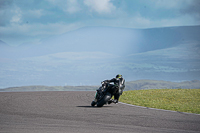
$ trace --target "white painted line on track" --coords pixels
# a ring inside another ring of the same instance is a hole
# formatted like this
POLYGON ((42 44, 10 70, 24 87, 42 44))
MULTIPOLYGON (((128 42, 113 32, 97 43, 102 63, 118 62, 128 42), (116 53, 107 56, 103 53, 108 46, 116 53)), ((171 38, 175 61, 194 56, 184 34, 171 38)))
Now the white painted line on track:
POLYGON ((182 112, 169 110, 159 109, 146 107, 134 105, 121 102, 119 102, 117 103, 123 104, 129 106, 131 106, 141 108, 148 109, 157 110, 171 112, 175 112, 178 113, 176 112, 183 114, 196 115, 200 115, 200 114, 190 113, 182 112))

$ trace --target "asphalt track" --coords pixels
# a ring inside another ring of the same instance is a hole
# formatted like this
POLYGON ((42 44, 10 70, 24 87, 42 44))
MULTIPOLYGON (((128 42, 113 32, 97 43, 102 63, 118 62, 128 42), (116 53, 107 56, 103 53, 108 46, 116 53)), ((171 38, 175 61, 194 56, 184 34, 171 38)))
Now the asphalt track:
POLYGON ((86 91, 84 92, 77 91, 69 92, 71 91, 65 92, 0 92, 0 133, 105 133, 173 133, 200 133, 200 115, 180 113, 181 112, 174 112, 150 109, 131 106, 126 105, 122 104, 115 104, 107 105, 101 108, 95 107, 91 107, 90 104, 93 99, 95 92, 86 91))

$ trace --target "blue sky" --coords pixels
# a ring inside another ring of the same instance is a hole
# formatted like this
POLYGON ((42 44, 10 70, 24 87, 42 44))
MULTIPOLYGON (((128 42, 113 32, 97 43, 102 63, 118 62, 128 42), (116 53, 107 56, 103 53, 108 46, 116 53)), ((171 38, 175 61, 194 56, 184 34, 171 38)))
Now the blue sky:
POLYGON ((53 36, 61 34, 87 26, 110 26, 114 27, 135 28, 143 29, 146 28, 165 27, 176 26, 183 26, 200 25, 200 0, 0 0, 0 39, 10 45, 19 45, 25 43, 38 43, 42 39, 53 36))

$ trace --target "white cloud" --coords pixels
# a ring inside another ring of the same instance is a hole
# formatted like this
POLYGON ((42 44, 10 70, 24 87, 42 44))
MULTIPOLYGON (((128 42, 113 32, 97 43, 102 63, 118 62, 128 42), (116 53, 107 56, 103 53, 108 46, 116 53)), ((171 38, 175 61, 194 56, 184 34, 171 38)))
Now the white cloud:
POLYGON ((30 15, 34 18, 39 18, 44 15, 44 14, 42 9, 38 9, 36 10, 29 10, 28 13, 30 15))
MULTIPOLYGON (((127 6, 123 7, 118 5, 115 3, 117 7, 113 6, 112 0, 46 0, 35 6, 31 4, 35 3, 30 1, 22 2, 16 2, 12 5, 0 8, 0 18, 4 18, 0 22, 0 39, 12 45, 19 44, 23 42, 32 41, 37 41, 43 38, 54 35, 77 29, 78 28, 86 26, 111 26, 115 27, 138 28, 145 28, 164 27, 173 26, 196 25, 200 24, 199 8, 198 7, 199 0, 169 0, 171 1, 163 0, 151 0, 151 2, 146 2, 146 10, 142 8, 135 8, 133 10, 132 6, 127 6), (91 11, 89 15, 87 11, 91 11), (146 13, 148 15, 143 15, 146 13), (151 13, 145 12, 147 11, 151 13)), ((130 2, 122 1, 125 3, 131 5, 130 2)), ((143 7, 145 4, 142 3, 143 7)))
POLYGON ((142 28, 150 28, 161 27, 165 27, 182 26, 195 25, 199 25, 199 24, 192 16, 188 15, 184 15, 174 18, 167 18, 159 19, 153 20, 155 19, 150 19, 143 17, 139 15, 138 16, 131 18, 129 19, 131 20, 125 20, 128 22, 132 22, 132 24, 131 23, 127 23, 127 27, 131 27, 131 26, 132 25, 132 27, 142 28))
POLYGON ((105 26, 119 27, 130 28, 144 29, 149 28, 165 27, 182 26, 199 25, 199 22, 195 20, 192 16, 187 14, 188 15, 183 15, 175 18, 171 18, 155 19, 147 18, 142 16, 138 13, 134 16, 124 17, 107 20, 103 19, 102 20, 100 19, 93 22, 95 24, 98 26, 98 25, 105 26))
POLYGON ((116 7, 109 1, 111 0, 84 0, 84 4, 91 8, 91 11, 95 11, 101 14, 106 13, 110 13, 116 9, 116 7))
POLYGON ((53 6, 57 6, 58 7, 65 12, 70 13, 75 13, 80 11, 81 9, 81 8, 78 2, 76 1, 78 0, 45 0, 47 1, 53 5, 53 6))
POLYGON ((188 14, 184 15, 183 15, 179 17, 170 19, 163 19, 159 21, 156 22, 156 23, 161 25, 163 27, 178 26, 182 26, 195 25, 199 25, 199 22, 195 20, 196 19, 192 16, 188 14))
POLYGON ((12 23, 20 23, 21 21, 22 16, 22 12, 20 8, 19 7, 15 7, 13 11, 12 9, 11 12, 15 15, 13 15, 11 20, 9 21, 12 23))
POLYGON ((177 9, 184 8, 189 5, 194 1, 192 0, 153 0, 151 1, 155 3, 155 7, 159 8, 170 9, 177 9))
POLYGON ((67 7, 66 11, 70 13, 75 13, 81 10, 81 8, 78 3, 77 0, 68 0, 67 3, 67 7))
POLYGON ((63 22, 58 22, 60 23, 55 23, 43 24, 39 23, 29 24, 22 24, 12 23, 12 24, 8 26, 0 27, 0 33, 1 37, 0 40, 2 40, 10 45, 19 45, 25 42, 38 42, 42 39, 46 38, 50 36, 54 36, 65 33, 66 32, 77 29, 83 26, 81 23, 79 23, 67 24, 63 22))

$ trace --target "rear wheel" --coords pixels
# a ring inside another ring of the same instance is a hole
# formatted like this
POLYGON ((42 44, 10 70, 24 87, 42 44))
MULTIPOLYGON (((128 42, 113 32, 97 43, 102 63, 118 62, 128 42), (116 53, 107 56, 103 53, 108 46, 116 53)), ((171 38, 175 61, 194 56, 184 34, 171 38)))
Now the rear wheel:
POLYGON ((97 103, 97 107, 102 107, 107 101, 108 103, 108 99, 109 101, 111 98, 111 94, 109 93, 108 93, 98 102, 97 103))

